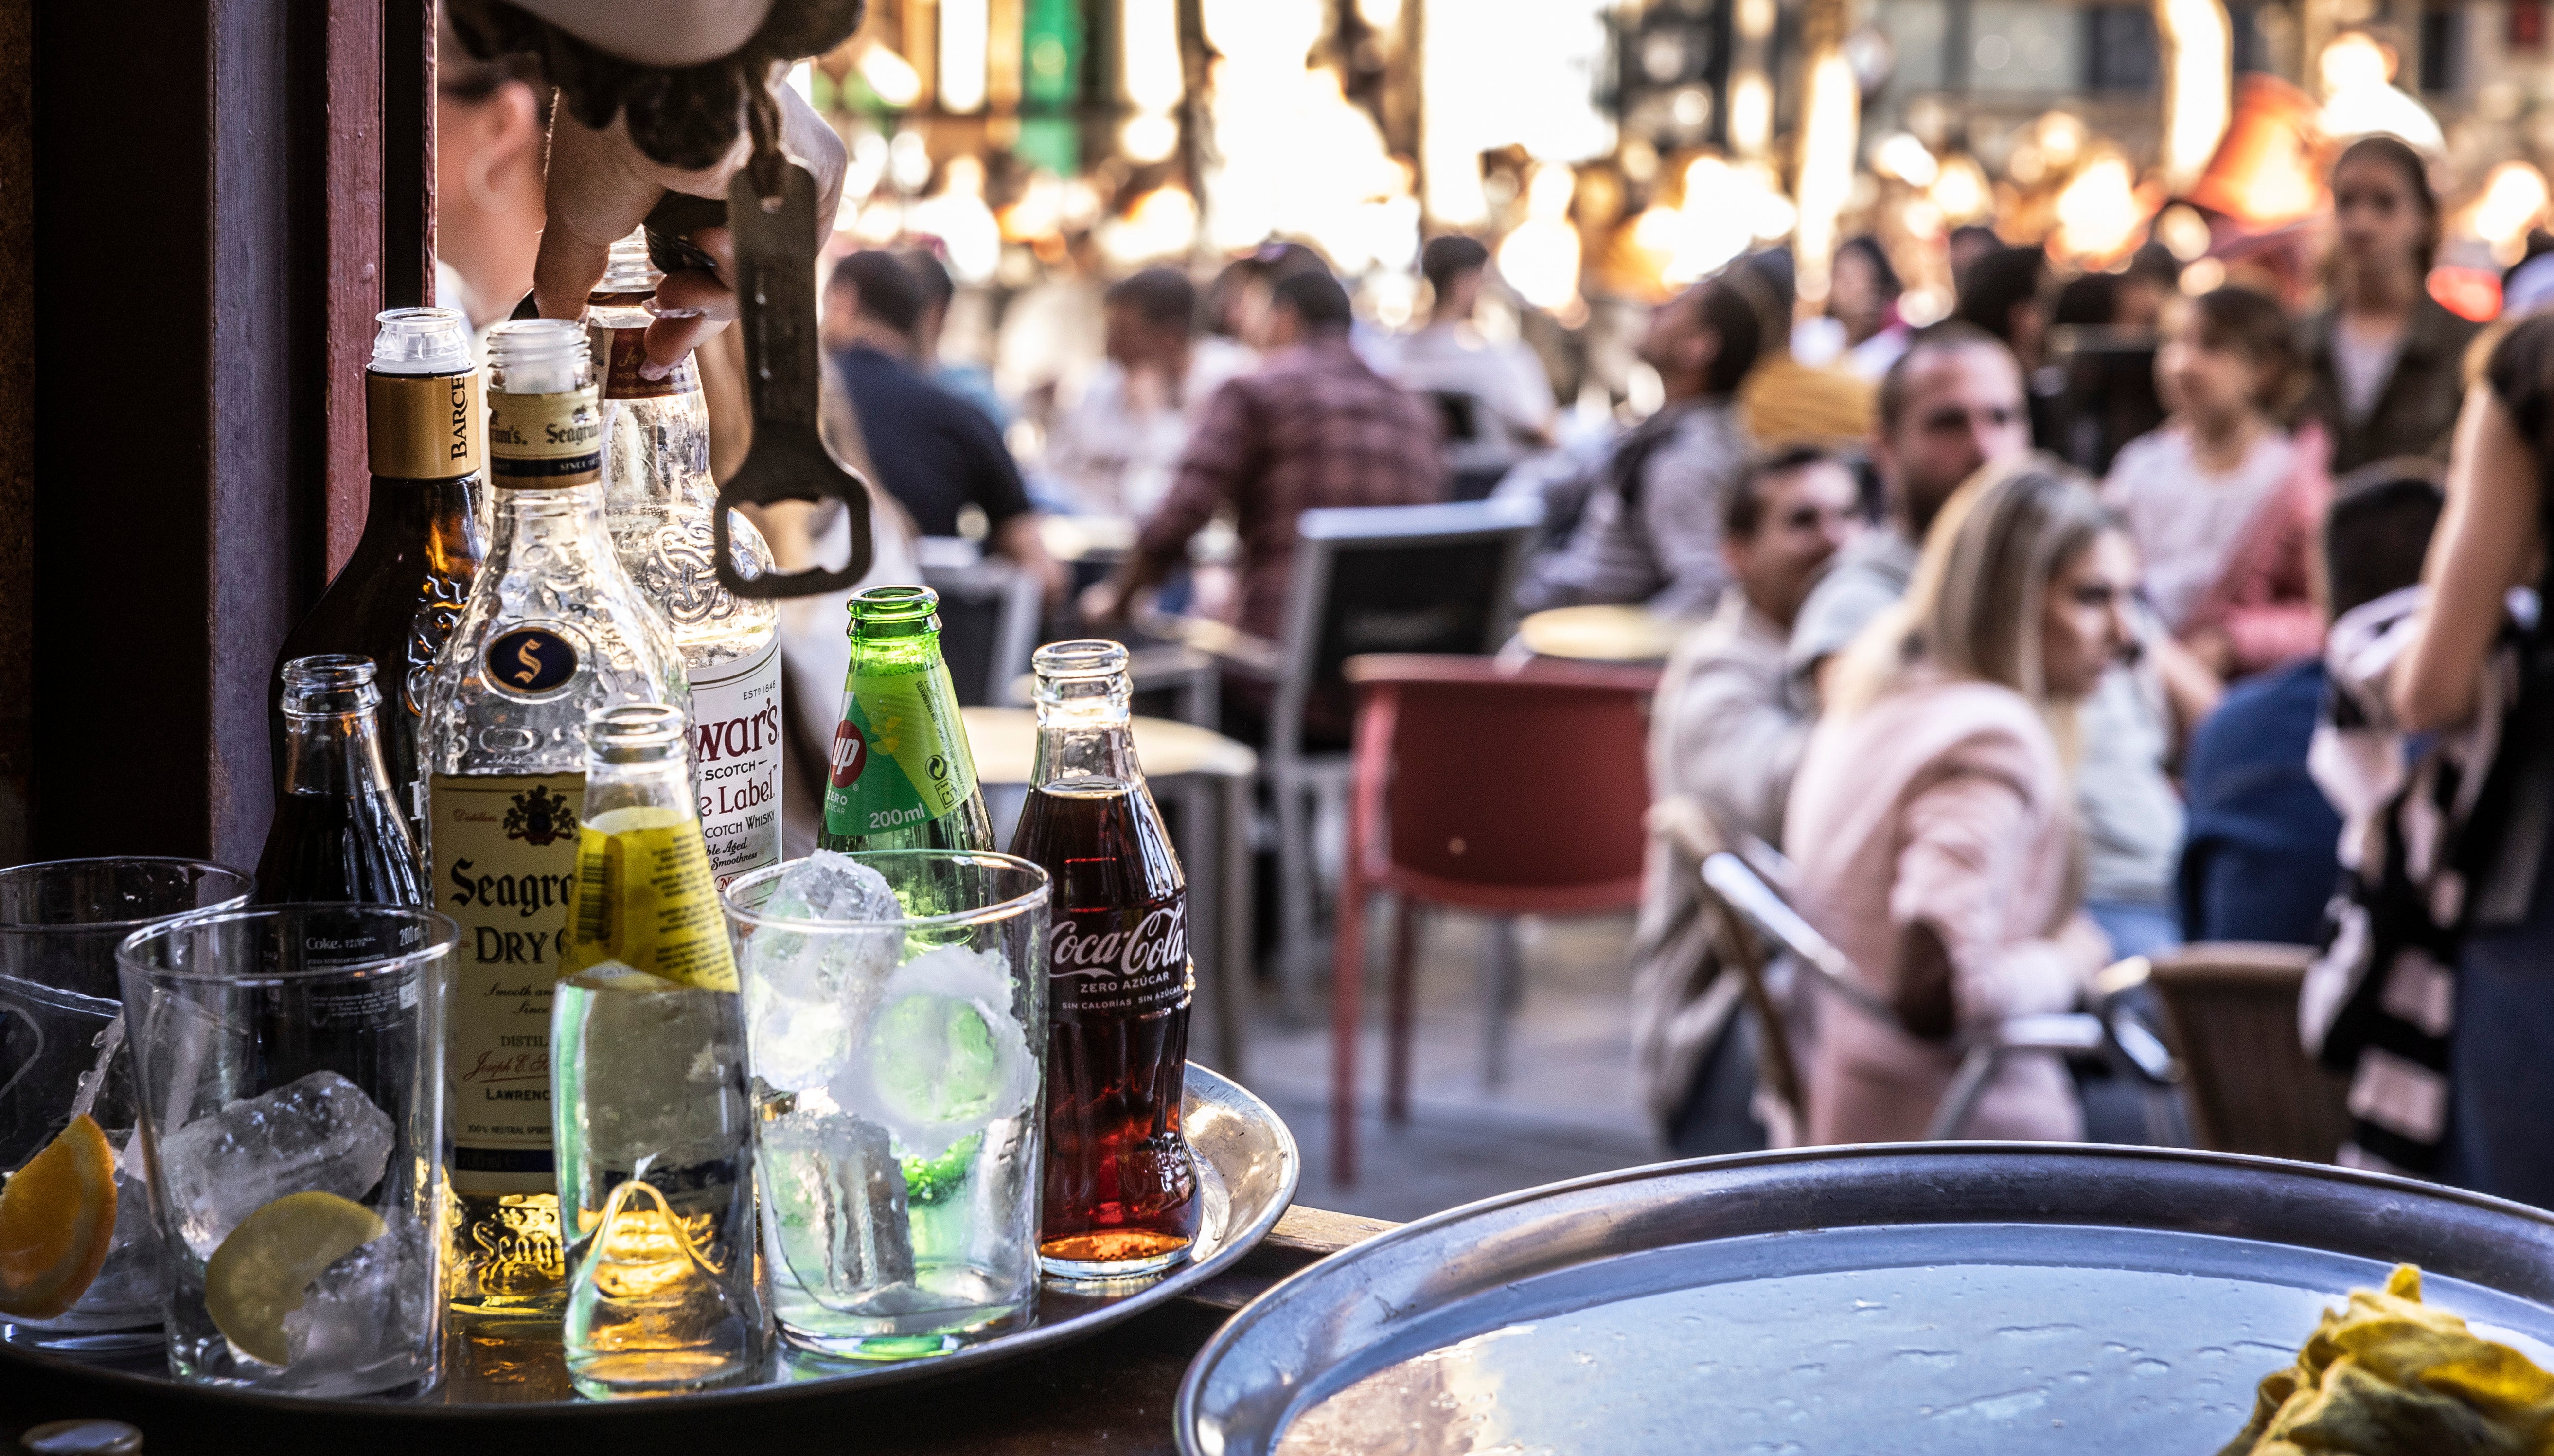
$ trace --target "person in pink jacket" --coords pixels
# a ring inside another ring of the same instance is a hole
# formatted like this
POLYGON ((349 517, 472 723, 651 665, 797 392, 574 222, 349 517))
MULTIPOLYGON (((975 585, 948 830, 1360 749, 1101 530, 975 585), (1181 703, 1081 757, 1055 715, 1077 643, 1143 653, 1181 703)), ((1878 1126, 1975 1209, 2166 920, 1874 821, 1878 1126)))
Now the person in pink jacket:
MULTIPOLYGON (((1907 1141, 1920 1137, 1958 1067, 1955 1032, 2015 1016, 2072 1009, 2108 954, 2108 940, 2081 911, 2084 857, 2072 809, 2073 711, 2133 641, 2128 616, 2138 574, 2134 549, 2087 484, 2045 456, 1988 468, 1955 496, 1931 531, 1908 598, 1849 650, 1836 698, 1808 741, 1789 801, 1784 841, 1797 866, 1800 912, 1839 947, 1896 1015, 1885 1022, 1831 995, 1816 1005, 1806 1084, 1808 1140, 1814 1144, 1907 1141)), ((2066 1141, 2083 1137, 2082 1111, 2064 1066, 2052 1053, 2008 1056, 1963 1131, 1964 1137, 2066 1141)))
POLYGON ((2156 367, 2159 390, 2172 413, 2163 425, 2128 444, 2113 464, 2103 496, 2121 515, 2143 560, 2143 588, 2173 636, 2222 678, 2232 679, 2321 652, 2324 623, 2311 586, 2320 526, 2330 499, 2329 444, 2320 426, 2309 425, 2293 432, 2280 425, 2304 379, 2292 326, 2274 300, 2245 288, 2224 288, 2168 307, 2156 367))

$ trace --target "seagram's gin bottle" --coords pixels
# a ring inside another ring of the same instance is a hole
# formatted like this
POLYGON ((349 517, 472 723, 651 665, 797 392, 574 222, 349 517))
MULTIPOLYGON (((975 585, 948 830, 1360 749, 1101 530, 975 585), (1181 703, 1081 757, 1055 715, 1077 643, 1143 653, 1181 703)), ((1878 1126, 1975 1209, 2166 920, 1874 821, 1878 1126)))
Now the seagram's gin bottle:
MULTIPOLYGON (((589 333, 603 388, 607 510, 614 546, 636 584, 666 620, 690 677, 692 780, 712 870, 720 882, 779 861, 783 720, 776 607, 770 600, 738 597, 721 585, 715 566, 713 525, 718 489, 711 475, 708 416, 695 362, 688 356, 661 379, 644 378, 643 336, 658 276, 649 267, 643 229, 612 247, 610 268, 590 299, 589 333)), ((772 568, 769 549, 753 525, 737 514, 730 521, 731 541, 741 568, 751 575, 772 568)))
POLYGON ((491 551, 428 682, 423 729, 430 903, 461 923, 461 944, 454 961, 446 1077, 455 1214, 451 1297, 461 1307, 546 1306, 561 1298, 564 1273, 553 1169, 548 1045, 551 993, 569 937, 568 903, 577 865, 590 713, 622 703, 686 704, 684 667, 661 622, 631 580, 606 534, 601 413, 584 329, 565 319, 500 323, 489 335, 491 482, 497 502, 491 551))

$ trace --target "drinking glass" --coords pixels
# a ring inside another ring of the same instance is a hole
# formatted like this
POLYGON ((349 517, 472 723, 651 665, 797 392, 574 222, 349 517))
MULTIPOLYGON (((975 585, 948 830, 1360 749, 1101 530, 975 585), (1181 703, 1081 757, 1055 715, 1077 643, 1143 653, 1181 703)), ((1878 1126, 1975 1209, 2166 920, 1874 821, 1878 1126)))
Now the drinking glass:
POLYGON ((82 1112, 94 1121, 115 1160, 113 1173, 85 1184, 105 1196, 57 1208, 29 1205, 12 1214, 57 1235, 68 1228, 74 1249, 9 1301, 25 1313, 0 1312, 0 1339, 44 1349, 99 1351, 156 1347, 161 1338, 160 1261, 137 1152, 127 1153, 135 1122, 132 1070, 120 1017, 115 948, 130 933, 159 919, 199 910, 241 906, 255 887, 248 874, 203 861, 160 858, 103 858, 32 864, 0 870, 0 1170, 15 1172, 52 1146, 82 1112), (74 1226, 92 1220, 111 1230, 95 1272, 82 1274, 95 1243, 74 1226))
POLYGON ((183 1381, 313 1395, 416 1394, 437 1380, 443 1303, 442 1066, 448 960, 459 931, 450 918, 423 909, 345 905, 289 905, 192 916, 146 928, 118 951, 153 1212, 162 1234, 170 1369, 183 1381))
POLYGON ((942 1354, 1026 1321, 1035 1306, 1049 880, 1035 864, 1004 855, 933 849, 816 855, 738 878, 724 894, 743 983, 765 1253, 778 1328, 792 1346, 829 1355, 879 1361, 942 1354))
POLYGON ((551 1044, 560 1210, 570 1275, 563 1331, 567 1365, 578 1391, 595 1398, 667 1394, 716 1387, 754 1375, 767 1351, 767 1320, 756 1278, 755 1200, 744 1032, 737 994, 631 975, 614 982, 590 972, 560 980, 554 991, 551 1044))

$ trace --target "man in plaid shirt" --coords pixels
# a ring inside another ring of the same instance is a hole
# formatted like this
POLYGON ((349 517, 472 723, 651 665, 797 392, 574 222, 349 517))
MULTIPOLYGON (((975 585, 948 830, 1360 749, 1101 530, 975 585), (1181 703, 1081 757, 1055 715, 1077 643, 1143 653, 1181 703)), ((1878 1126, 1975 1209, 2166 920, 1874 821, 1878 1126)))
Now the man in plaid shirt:
POLYGON ((1258 371, 1227 383, 1208 404, 1180 460, 1175 484, 1147 522, 1128 561, 1086 605, 1103 620, 1122 616, 1134 594, 1155 584, 1186 557, 1188 543, 1221 509, 1231 509, 1239 544, 1240 588, 1237 627, 1272 642, 1280 635, 1300 513, 1310 509, 1423 504, 1444 499, 1445 479, 1436 419, 1425 403, 1369 369, 1349 345, 1350 300, 1337 280, 1326 271, 1288 277, 1275 287, 1268 324, 1272 353, 1258 371))

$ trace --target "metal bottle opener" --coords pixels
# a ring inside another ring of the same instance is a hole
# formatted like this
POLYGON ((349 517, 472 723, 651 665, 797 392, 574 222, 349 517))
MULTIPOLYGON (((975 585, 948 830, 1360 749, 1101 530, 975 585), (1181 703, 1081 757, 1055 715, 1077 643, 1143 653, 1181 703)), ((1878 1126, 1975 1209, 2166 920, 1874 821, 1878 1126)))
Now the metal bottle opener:
MULTIPOLYGON (((869 496, 864 480, 838 459, 822 439, 819 425, 820 356, 816 312, 816 185, 811 174, 778 150, 776 110, 767 94, 758 94, 750 108, 755 155, 731 181, 725 218, 734 239, 735 277, 754 427, 748 458, 721 486, 714 522, 714 554, 721 583, 738 596, 768 598, 805 596, 845 590, 869 571, 874 554, 869 496), (728 512, 741 504, 766 505, 785 500, 840 503, 848 514, 851 552, 843 567, 742 577, 733 562, 728 512)), ((708 266, 710 259, 679 234, 715 221, 718 203, 671 197, 649 218, 651 251, 659 268, 708 266)))

